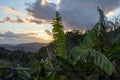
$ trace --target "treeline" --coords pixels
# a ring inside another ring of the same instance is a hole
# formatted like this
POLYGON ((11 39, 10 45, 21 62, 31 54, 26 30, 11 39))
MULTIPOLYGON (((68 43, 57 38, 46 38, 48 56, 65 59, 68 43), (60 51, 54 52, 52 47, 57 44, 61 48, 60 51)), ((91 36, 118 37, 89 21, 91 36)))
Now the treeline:
MULTIPOLYGON (((34 63, 34 61, 38 60, 40 61, 42 59, 47 57, 48 56, 47 51, 47 49, 48 47, 52 49, 55 47, 55 43, 53 42, 50 43, 46 46, 40 48, 37 52, 33 52, 21 50, 10 50, 3 47, 0 47, 0 62, 3 62, 4 64, 4 61, 9 63, 15 66, 15 65, 19 64, 24 67, 28 67, 34 63)), ((65 33, 65 34, 67 41, 66 40, 67 44, 66 42, 67 48, 67 52, 69 53, 72 48, 73 47, 81 43, 83 40, 86 34, 87 33, 83 34, 82 31, 77 30, 73 30, 71 31, 65 33)))
POLYGON ((0 62, 2 63, 6 63, 6 62, 14 66, 16 66, 16 64, 19 64, 25 67, 28 66, 32 65, 29 63, 33 60, 31 60, 33 53, 31 52, 27 52, 19 50, 12 51, 4 48, 2 47, 0 47, 0 62))

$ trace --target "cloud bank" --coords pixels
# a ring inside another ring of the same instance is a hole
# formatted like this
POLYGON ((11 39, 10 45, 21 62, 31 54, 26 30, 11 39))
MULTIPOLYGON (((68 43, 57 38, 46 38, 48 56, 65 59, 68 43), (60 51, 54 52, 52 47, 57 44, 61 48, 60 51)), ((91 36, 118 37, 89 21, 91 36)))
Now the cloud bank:
POLYGON ((52 20, 55 15, 56 7, 58 6, 59 8, 59 13, 60 11, 62 18, 63 16, 63 22, 66 27, 67 29, 67 27, 72 28, 79 28, 77 29, 81 28, 83 29, 87 28, 91 28, 98 20, 98 16, 97 7, 98 5, 105 13, 106 14, 115 9, 119 7, 120 5, 120 1, 118 0, 113 0, 115 1, 111 0, 74 0, 76 1, 72 0, 61 0, 59 4, 57 5, 53 4, 54 3, 49 3, 48 5, 47 1, 45 5, 44 3, 44 7, 42 4, 39 3, 46 0, 36 0, 36 2, 34 3, 28 8, 27 9, 28 12, 32 14, 30 15, 37 18, 43 19, 47 21, 48 20, 52 20))
POLYGON ((0 23, 8 22, 15 23, 31 23, 40 24, 48 22, 43 20, 43 19, 36 18, 28 14, 29 15, 26 14, 16 10, 16 9, 6 6, 0 6, 0 8, 3 8, 5 13, 6 14, 10 15, 4 18, 5 19, 0 20, 0 23))
POLYGON ((97 6, 98 6, 104 11, 107 16, 111 16, 116 8, 120 7, 120 0, 74 0, 58 0, 58 2, 54 3, 48 2, 48 0, 37 0, 33 3, 26 3, 28 7, 27 10, 26 8, 27 13, 26 15, 18 11, 13 8, 2 6, 2 7, 5 11, 5 13, 13 15, 18 17, 16 17, 14 18, 9 16, 4 18, 3 20, 0 20, 0 23, 6 22, 10 22, 17 23, 15 22, 22 23, 33 23, 38 24, 51 23, 51 22, 55 16, 55 13, 57 9, 60 13, 62 17, 64 26, 65 26, 65 29, 74 29, 72 28, 81 29, 89 29, 93 27, 98 21, 98 15, 97 6), (27 18, 26 16, 27 14, 27 18), (24 16, 26 17, 23 17, 24 16))
POLYGON ((23 43, 34 42, 47 43, 51 42, 53 39, 52 40, 52 35, 49 34, 51 34, 49 30, 45 30, 47 31, 39 31, 38 33, 34 32, 24 33, 14 33, 9 31, 4 33, 0 33, 0 44, 18 44, 23 43))

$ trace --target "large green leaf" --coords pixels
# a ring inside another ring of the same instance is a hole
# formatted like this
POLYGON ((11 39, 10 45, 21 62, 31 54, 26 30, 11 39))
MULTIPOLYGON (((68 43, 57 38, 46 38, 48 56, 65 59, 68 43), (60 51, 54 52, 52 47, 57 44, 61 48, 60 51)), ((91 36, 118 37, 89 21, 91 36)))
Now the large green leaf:
POLYGON ((31 75, 27 71, 24 70, 24 68, 21 65, 17 64, 17 68, 16 69, 18 70, 18 72, 20 75, 24 75, 22 77, 27 77, 27 78, 31 78, 31 75), (23 69, 22 68, 23 68, 23 69), (22 70, 21 70, 22 69, 22 70))
POLYGON ((113 42, 112 46, 111 47, 106 53, 107 57, 109 58, 113 57, 111 56, 113 55, 117 52, 120 51, 120 33, 115 39, 113 42))
POLYGON ((62 68, 66 70, 70 70, 74 69, 74 67, 69 60, 67 60, 59 56, 55 57, 57 58, 57 62, 62 68))
POLYGON ((50 72, 52 73, 48 73, 50 74, 48 75, 46 80, 49 80, 47 79, 51 80, 55 80, 56 72, 50 72))
POLYGON ((102 53, 98 51, 94 50, 93 50, 90 55, 90 57, 93 57, 94 63, 96 65, 102 69, 103 70, 110 75, 115 72, 116 72, 114 66, 108 58, 102 53))
MULTIPOLYGON (((96 65, 110 75, 114 72, 115 72, 115 69, 113 65, 107 57, 102 53, 98 51, 94 50, 85 50, 77 48, 76 47, 76 52, 74 52, 80 55, 76 57, 78 58, 74 59, 75 60, 81 60, 85 62, 85 60, 86 62, 88 58, 87 57, 91 58, 91 59, 95 65, 96 65)), ((74 65, 76 62, 77 61, 74 61, 74 65)))
POLYGON ((105 23, 103 14, 102 10, 98 9, 100 17, 99 15, 99 22, 93 27, 94 28, 90 30, 88 34, 87 34, 85 38, 81 44, 78 45, 80 46, 75 47, 72 49, 70 55, 72 63, 73 61, 74 66, 77 62, 78 61, 81 59, 84 59, 84 61, 89 54, 90 53, 91 55, 90 57, 94 59, 93 63, 94 61, 94 65, 95 64, 97 65, 107 73, 110 74, 113 72, 114 72, 114 67, 110 61, 109 61, 105 55, 99 52, 99 53, 96 51, 94 50, 102 51, 103 49, 104 38, 106 30, 105 27, 105 23), (111 68, 107 68, 108 64, 110 67, 111 68), (92 50, 93 53, 91 53, 92 50), (107 66, 104 65, 107 64, 107 66), (111 70, 109 69, 112 68, 111 70))
POLYGON ((97 49, 101 50, 102 46, 103 48, 103 43, 106 30, 105 25, 106 27, 104 19, 104 15, 101 9, 99 8, 98 7, 99 15, 99 21, 89 32, 83 41, 82 44, 81 43, 79 47, 82 49, 86 49, 85 50, 92 48, 97 48, 97 49))
POLYGON ((93 28, 90 32, 89 30, 89 32, 86 36, 82 43, 80 45, 73 48, 70 53, 70 56, 72 56, 74 62, 72 63, 76 64, 77 60, 78 60, 81 53, 85 53, 86 51, 87 49, 87 51, 95 48, 99 47, 99 46, 101 42, 99 42, 101 41, 97 42, 97 46, 96 44, 96 41, 99 41, 97 39, 99 38, 97 37, 102 37, 102 34, 103 36, 105 29, 104 31, 104 27, 103 29, 101 25, 101 36, 99 32, 99 36, 98 34, 98 29, 100 26, 100 25, 98 22, 93 28))
POLYGON ((99 23, 97 23, 92 30, 90 30, 88 34, 86 36, 83 41, 79 46, 81 49, 89 49, 94 47, 95 45, 95 40, 97 39, 98 29, 99 23))
POLYGON ((34 77, 33 80, 39 80, 38 77, 34 77))
MULTIPOLYGON (((77 47, 75 47, 71 50, 70 55, 71 62, 74 66, 80 58, 81 56, 82 55, 88 52, 86 51, 88 50, 80 49, 82 48, 75 46, 77 47)), ((82 56, 84 59, 85 56, 86 55, 82 56)))
POLYGON ((36 61, 33 65, 30 71, 31 74, 33 74, 39 71, 39 73, 42 69, 42 67, 40 61, 36 61))
POLYGON ((92 30, 90 31, 89 32, 86 36, 81 44, 78 45, 80 46, 73 47, 70 53, 70 55, 72 58, 72 59, 74 66, 77 62, 81 54, 81 53, 85 53, 87 49, 88 50, 93 49, 95 45, 95 41, 97 38, 98 28, 99 24, 100 23, 96 24, 92 30))

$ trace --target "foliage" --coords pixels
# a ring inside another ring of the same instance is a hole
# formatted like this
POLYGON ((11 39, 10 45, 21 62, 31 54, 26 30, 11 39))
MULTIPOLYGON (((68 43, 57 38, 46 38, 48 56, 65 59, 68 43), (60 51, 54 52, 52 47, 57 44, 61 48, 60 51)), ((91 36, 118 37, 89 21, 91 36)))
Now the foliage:
POLYGON ((71 52, 71 54, 72 60, 74 65, 78 63, 76 62, 80 60, 79 59, 85 58, 84 59, 85 62, 87 60, 86 55, 87 57, 89 53, 89 57, 91 57, 92 61, 93 59, 94 64, 101 68, 103 70, 110 75, 115 72, 115 69, 113 65, 109 59, 109 57, 108 59, 105 55, 104 44, 105 39, 104 41, 105 36, 104 38, 106 32, 105 25, 106 27, 105 23, 103 13, 100 9, 98 9, 100 16, 99 23, 96 24, 94 28, 93 26, 93 29, 88 33, 83 41, 83 43, 78 46, 73 48, 71 52), (74 55, 75 54, 77 55, 74 55))
POLYGON ((0 48, 0 72, 0 79, 4 79, 13 80, 11 79, 18 80, 118 80, 114 77, 118 77, 120 76, 119 72, 120 72, 119 68, 120 66, 120 33, 116 36, 114 35, 118 34, 113 31, 107 33, 106 24, 104 20, 104 15, 101 9, 99 8, 98 7, 99 15, 99 22, 88 32, 84 34, 78 30, 74 30, 70 32, 66 32, 66 34, 64 34, 62 22, 60 15, 57 11, 56 13, 56 17, 53 21, 52 23, 53 27, 53 32, 54 42, 53 42, 49 44, 45 47, 40 48, 40 50, 34 54, 29 52, 19 51, 11 51, 4 48, 0 48), (116 39, 111 38, 111 36, 106 36, 110 33, 113 33, 115 38, 116 39), (106 41, 110 39, 110 42, 106 41), (34 64, 31 66, 32 62, 34 64), (23 68, 25 67, 30 67, 28 68, 23 68))
POLYGON ((79 45, 77 44, 81 44, 84 38, 87 33, 87 32, 83 34, 82 31, 77 30, 73 29, 72 31, 67 31, 65 35, 66 35, 67 47, 67 49, 68 55, 73 47, 79 45))
POLYGON ((42 58, 46 58, 47 56, 47 47, 41 47, 38 52, 36 52, 33 56, 33 58, 37 60, 41 60, 42 58))
POLYGON ((60 15, 57 11, 56 13, 56 17, 53 21, 52 24, 53 28, 52 32, 53 30, 53 35, 56 47, 56 52, 57 50, 58 55, 66 59, 67 59, 67 55, 66 46, 66 41, 65 34, 64 33, 62 24, 60 15))

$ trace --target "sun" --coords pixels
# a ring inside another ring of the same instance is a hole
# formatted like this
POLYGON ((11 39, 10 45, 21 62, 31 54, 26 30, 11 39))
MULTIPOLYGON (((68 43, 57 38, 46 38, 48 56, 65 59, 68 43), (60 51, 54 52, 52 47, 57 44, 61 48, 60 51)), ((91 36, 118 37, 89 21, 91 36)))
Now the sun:
POLYGON ((46 5, 48 3, 53 3, 57 5, 62 1, 60 0, 42 0, 41 3, 42 5, 46 5))
POLYGON ((45 41, 43 42, 50 43, 52 40, 53 42, 53 36, 52 35, 48 35, 44 30, 40 30, 32 32, 32 35, 28 35, 31 37, 34 37, 38 39, 39 40, 40 39, 41 41, 41 39, 45 41))
POLYGON ((109 17, 113 16, 114 15, 114 11, 111 11, 107 13, 106 16, 109 17))
POLYGON ((56 4, 57 6, 60 2, 60 0, 47 0, 47 2, 56 4))

